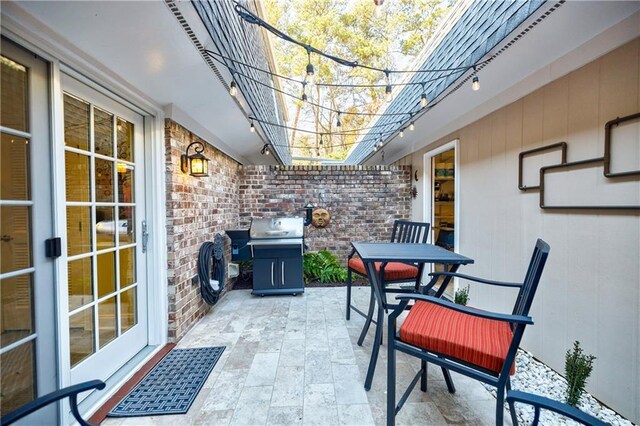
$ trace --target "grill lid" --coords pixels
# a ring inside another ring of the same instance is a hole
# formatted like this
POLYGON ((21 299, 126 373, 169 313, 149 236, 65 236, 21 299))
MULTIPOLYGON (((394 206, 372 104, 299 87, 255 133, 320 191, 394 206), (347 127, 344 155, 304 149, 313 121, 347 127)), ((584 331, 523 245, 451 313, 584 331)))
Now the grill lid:
POLYGON ((250 232, 251 239, 278 239, 301 238, 303 237, 304 220, 300 217, 285 217, 281 218, 254 218, 251 225, 250 232))

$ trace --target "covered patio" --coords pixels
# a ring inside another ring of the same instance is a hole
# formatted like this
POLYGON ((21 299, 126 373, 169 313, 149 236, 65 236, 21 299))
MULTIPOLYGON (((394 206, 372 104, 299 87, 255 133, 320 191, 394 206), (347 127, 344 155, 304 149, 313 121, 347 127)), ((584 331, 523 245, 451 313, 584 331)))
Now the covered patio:
MULTIPOLYGON (((97 380, 101 389, 80 393, 77 410, 65 397, 28 416, 22 424, 74 424, 78 415, 104 425, 173 424, 268 424, 391 425, 390 412, 400 404, 396 424, 502 424, 513 424, 508 407, 496 402, 509 387, 565 402, 565 365, 574 342, 579 342, 592 370, 577 408, 615 426, 640 423, 640 1, 319 0, 113 1, 35 1, 3 0, 0 10, 2 68, 0 234, 2 416, 49 393, 97 380), (173 349, 215 348, 219 357, 191 388, 195 399, 185 414, 105 418, 119 399, 173 349), (504 323, 498 338, 479 339, 488 323, 430 333, 426 304, 504 323), (386 327, 395 297, 381 298, 388 283, 422 299, 420 310, 397 312, 397 335, 386 327), (431 356, 428 364, 408 355, 405 320, 412 311, 418 325, 413 354, 431 356), (438 363, 442 358, 479 371, 476 377, 502 380, 497 388, 457 373, 464 369, 438 363), (387 252, 366 257, 357 248, 385 242, 387 252), (344 308, 351 303, 370 316, 371 328, 361 334, 366 320, 344 308), (393 370, 396 376, 396 400, 386 395, 393 370), (396 232, 398 224, 414 224, 411 238, 396 232), (471 283, 446 271, 486 278, 471 283), (437 293, 438 284, 452 280, 446 292, 437 293), (410 383, 416 386, 404 401, 403 390, 410 383), (445 377, 452 375, 455 394, 445 377), (360 280, 351 287, 351 272, 360 280)), ((533 419, 533 408, 518 413, 520 421, 533 419)), ((565 424, 557 417, 543 417, 541 424, 565 424)))

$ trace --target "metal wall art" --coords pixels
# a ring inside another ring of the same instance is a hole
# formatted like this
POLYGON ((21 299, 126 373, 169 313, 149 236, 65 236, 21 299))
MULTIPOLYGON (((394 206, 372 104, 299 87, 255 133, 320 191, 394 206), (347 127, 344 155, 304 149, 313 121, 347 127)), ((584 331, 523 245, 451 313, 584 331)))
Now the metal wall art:
POLYGON ((624 122, 640 119, 640 113, 636 113, 631 115, 623 117, 618 117, 605 123, 604 156, 596 158, 571 162, 567 162, 567 142, 560 142, 530 150, 524 151, 519 154, 518 177, 518 188, 522 191, 535 190, 539 190, 540 198, 539 204, 542 209, 565 209, 598 210, 640 210, 640 205, 628 205, 606 206, 599 205, 589 206, 569 206, 549 205, 545 203, 545 176, 548 172, 552 172, 566 169, 570 170, 587 166, 593 167, 604 166, 604 176, 612 179, 624 177, 640 176, 640 170, 636 170, 620 172, 611 172, 611 150, 612 128, 624 122), (526 186, 523 182, 523 160, 527 157, 537 155, 555 150, 561 150, 561 160, 559 164, 550 165, 540 168, 539 175, 539 184, 536 186, 526 186))

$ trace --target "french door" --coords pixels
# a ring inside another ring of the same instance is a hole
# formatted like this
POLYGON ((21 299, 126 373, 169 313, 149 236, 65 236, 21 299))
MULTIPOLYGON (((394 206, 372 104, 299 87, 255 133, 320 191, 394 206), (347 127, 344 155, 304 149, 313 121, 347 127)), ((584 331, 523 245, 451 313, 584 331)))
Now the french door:
MULTIPOLYGON (((51 136, 49 120, 49 88, 48 65, 33 54, 22 49, 2 37, 0 48, 1 105, 0 188, 0 370, 0 408, 3 415, 32 400, 55 389, 57 379, 55 301, 54 260, 45 255, 45 241, 53 236, 51 166, 51 136)), ((57 417, 57 407, 52 405, 24 419, 26 424, 54 424, 57 417)))
POLYGON ((60 314, 66 316, 68 349, 71 383, 98 378, 107 379, 148 344, 146 261, 146 238, 144 180, 144 117, 64 73, 62 77, 64 116, 64 150, 66 246, 67 299, 60 314))

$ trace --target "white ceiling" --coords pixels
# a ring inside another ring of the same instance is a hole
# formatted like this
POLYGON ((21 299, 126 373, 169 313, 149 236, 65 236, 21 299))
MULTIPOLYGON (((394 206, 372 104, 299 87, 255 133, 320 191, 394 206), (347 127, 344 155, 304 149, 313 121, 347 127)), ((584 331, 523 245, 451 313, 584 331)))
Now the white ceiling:
MULTIPOLYGON (((54 43, 64 45, 67 50, 81 51, 83 57, 93 65, 107 71, 124 85, 163 109, 166 114, 244 164, 264 164, 274 160, 271 156, 264 157, 259 153, 263 143, 259 136, 248 131, 249 123, 238 105, 203 59, 164 2, 156 0, 132 2, 86 1, 24 1, 2 4, 2 12, 18 20, 37 20, 41 35, 54 43)), ((640 35, 640 2, 573 2, 569 1, 479 73, 482 87, 478 93, 464 86, 416 122, 417 130, 393 141, 386 147, 386 163, 410 153, 462 126, 529 93, 554 78, 567 73, 633 37, 640 35), (557 60, 634 13, 635 17, 626 33, 606 37, 590 49, 581 48, 565 63, 557 60)), ((180 9, 205 48, 214 49, 190 3, 180 1, 180 9)), ((368 161, 379 164, 381 155, 377 155, 368 161)), ((221 70, 227 82, 231 79, 221 70)))

